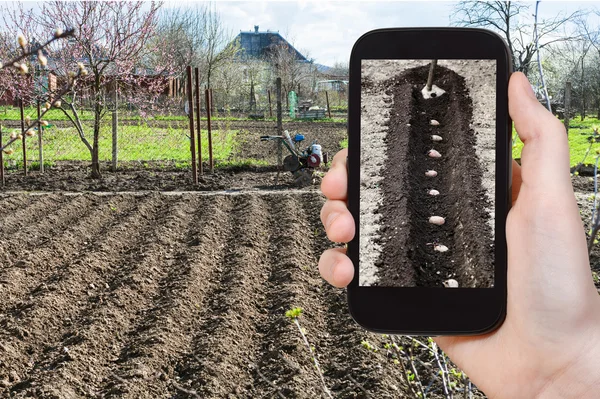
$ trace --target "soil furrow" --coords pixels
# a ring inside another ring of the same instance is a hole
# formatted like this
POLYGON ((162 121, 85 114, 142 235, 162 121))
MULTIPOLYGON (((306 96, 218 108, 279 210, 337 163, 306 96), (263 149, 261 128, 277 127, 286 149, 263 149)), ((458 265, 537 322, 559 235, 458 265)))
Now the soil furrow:
POLYGON ((34 225, 38 222, 45 219, 52 220, 56 212, 60 211, 63 204, 59 201, 55 201, 52 197, 22 196, 23 205, 6 213, 2 212, 2 222, 0 225, 0 236, 4 239, 9 239, 13 233, 17 232, 25 226, 34 225))
MULTIPOLYGON (((242 195, 231 198, 234 207, 230 213, 230 222, 234 228, 223 249, 224 257, 219 275, 211 282, 213 287, 207 294, 202 303, 199 317, 202 322, 198 332, 193 339, 193 353, 182 362, 182 366, 178 371, 181 387, 195 391, 202 398, 248 397, 248 390, 252 388, 251 364, 255 361, 258 352, 259 336, 256 330, 256 319, 264 317, 263 310, 257 309, 259 301, 264 297, 265 282, 268 275, 268 266, 265 262, 269 236, 269 210, 262 199, 255 196, 242 195)), ((177 397, 189 397, 180 390, 177 397)))
MULTIPOLYGON (((47 369, 59 368, 59 373, 51 373, 39 372, 31 378, 42 383, 45 389, 44 394, 51 393, 61 397, 73 394, 79 396, 96 396, 109 377, 111 367, 122 351, 122 342, 127 334, 135 329, 137 323, 145 317, 146 310, 152 307, 151 299, 158 288, 156 275, 161 275, 161 260, 171 255, 173 246, 172 238, 181 232, 179 227, 189 219, 185 209, 194 209, 185 199, 178 198, 159 200, 157 196, 151 196, 149 208, 139 214, 144 221, 135 220, 131 243, 111 259, 113 266, 107 270, 98 265, 96 273, 87 274, 95 283, 88 292, 90 305, 88 309, 74 317, 72 326, 62 337, 54 352, 45 363, 47 369), (99 283, 99 288, 95 293, 96 287, 99 283), (68 348, 66 355, 64 348, 68 348)), ((151 379, 154 376, 143 374, 144 370, 140 368, 132 376, 151 379)))
MULTIPOLYGON (((122 280, 129 275, 136 262, 130 264, 118 260, 141 251, 142 245, 147 235, 135 235, 141 230, 149 234, 162 218, 159 213, 168 210, 168 204, 166 200, 160 206, 156 204, 156 196, 130 200, 140 202, 139 206, 116 223, 99 235, 97 241, 92 241, 86 251, 82 253, 47 279, 44 289, 33 294, 27 302, 14 307, 8 312, 2 324, 5 330, 0 332, 0 337, 16 358, 12 364, 13 371, 19 376, 19 381, 15 381, 10 390, 22 393, 26 395, 30 393, 29 389, 41 383, 45 378, 53 382, 59 380, 53 371, 58 368, 64 373, 75 354, 66 352, 64 348, 85 341, 88 337, 81 335, 83 327, 92 324, 90 316, 92 309, 105 306, 106 301, 120 302, 120 298, 114 293, 123 284, 122 280), (34 352, 44 356, 40 359, 31 359, 25 364, 26 356, 21 356, 25 352, 34 352)), ((69 395, 74 392, 68 381, 62 381, 63 386, 59 387, 56 395, 69 395)), ((51 389, 44 394, 53 395, 51 389)), ((44 381, 44 386, 49 386, 50 382, 44 381)))
POLYGON ((394 111, 398 114, 389 122, 393 131, 389 136, 383 183, 384 201, 381 210, 386 222, 382 228, 384 247, 378 285, 387 286, 417 286, 442 287, 444 281, 450 278, 457 280, 460 287, 487 287, 493 283, 493 242, 488 224, 487 199, 481 184, 482 171, 475 153, 475 134, 469 126, 472 119, 472 103, 462 77, 447 68, 439 67, 436 71, 437 82, 446 92, 443 96, 426 100, 421 95, 422 84, 427 78, 428 66, 410 69, 397 77, 394 92, 394 111), (445 223, 440 226, 427 222, 431 216, 445 217, 445 223), (444 253, 436 252, 433 246, 438 243, 450 249, 444 253), (432 158, 427 155, 432 148, 441 153, 441 158, 432 158), (397 108, 406 98, 410 98, 409 107, 397 108), (431 135, 441 135, 442 142, 432 142, 431 135), (435 170, 438 176, 426 177, 425 172, 435 170), (428 193, 432 188, 440 192, 434 197, 428 193), (409 122, 405 123, 402 114, 411 116, 409 122), (440 125, 432 125, 430 120, 436 120, 440 125), (399 164, 405 167, 399 175, 399 164))
POLYGON ((314 256, 311 250, 311 239, 316 235, 305 214, 304 202, 319 199, 318 195, 310 194, 303 196, 295 194, 268 198, 271 211, 271 233, 267 263, 270 267, 266 288, 266 296, 259 306, 267 312, 267 318, 256 327, 261 335, 261 357, 254 365, 254 396, 267 395, 291 398, 319 398, 323 392, 322 384, 295 324, 284 315, 286 311, 295 307, 301 307, 303 311, 300 322, 313 346, 317 346, 316 351, 320 349, 317 344, 318 336, 322 326, 319 292, 320 281, 315 278, 314 256))
POLYGON ((139 398, 144 397, 171 397, 177 393, 176 368, 180 366, 180 360, 192 351, 192 337, 199 329, 201 322, 200 317, 200 306, 210 289, 210 283, 216 276, 222 257, 220 251, 225 245, 225 240, 228 235, 230 225, 225 222, 232 202, 220 196, 212 200, 192 195, 194 212, 186 219, 186 223, 178 228, 181 233, 175 241, 176 247, 165 261, 167 268, 163 270, 158 285, 158 290, 152 298, 153 307, 147 310, 143 319, 129 333, 118 360, 112 368, 108 381, 100 395, 107 396, 139 398), (133 378, 141 372, 158 378, 148 378, 142 385, 138 379, 133 378))
POLYGON ((362 341, 366 340, 381 349, 384 345, 382 335, 369 333, 362 329, 350 316, 346 298, 346 291, 332 287, 319 277, 317 266, 321 253, 332 246, 325 233, 319 215, 324 199, 317 195, 303 194, 306 215, 311 227, 316 233, 311 243, 313 258, 313 274, 315 279, 320 281, 320 285, 315 281, 316 286, 320 287, 318 299, 322 302, 318 305, 322 317, 321 325, 317 326, 320 340, 315 345, 321 356, 321 362, 327 385, 335 398, 401 398, 408 389, 403 389, 400 369, 389 360, 382 356, 377 356, 363 347, 362 341), (394 384, 389 384, 389 381, 398 381, 394 384))
MULTIPOLYGON (((11 304, 13 299, 43 288, 46 284, 47 278, 69 259, 78 254, 85 248, 92 237, 102 232, 113 223, 118 214, 123 208, 127 209, 127 205, 122 206, 123 198, 118 197, 108 200, 87 196, 68 198, 68 202, 52 220, 42 219, 38 225, 31 225, 14 234, 10 240, 0 240, 0 246, 5 249, 10 261, 10 266, 5 267, 0 274, 0 314, 11 304)), ((58 202, 66 201, 67 197, 55 196, 54 200, 58 202)))

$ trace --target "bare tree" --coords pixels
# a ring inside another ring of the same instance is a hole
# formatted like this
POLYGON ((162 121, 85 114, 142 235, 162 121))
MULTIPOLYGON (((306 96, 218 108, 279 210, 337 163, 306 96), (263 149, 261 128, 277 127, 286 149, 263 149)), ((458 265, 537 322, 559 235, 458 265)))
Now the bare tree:
MULTIPOLYGON (((50 29, 56 25, 75 27, 75 32, 68 43, 57 42, 55 46, 48 47, 48 51, 67 79, 74 79, 71 70, 78 67, 80 71, 85 72, 80 84, 74 88, 69 99, 63 99, 60 108, 75 128, 81 140, 90 152, 92 161, 91 177, 101 178, 99 159, 99 140, 101 121, 108 111, 107 105, 109 92, 119 82, 125 85, 140 88, 142 81, 136 70, 139 66, 139 61, 145 58, 146 44, 154 32, 157 12, 161 4, 154 2, 149 3, 124 1, 102 2, 70 2, 54 1, 45 3, 39 12, 29 11, 36 26, 43 30, 50 29), (81 121, 79 98, 83 87, 91 91, 94 122, 91 134, 81 121)), ((5 7, 1 11, 6 15, 14 15, 15 22, 21 20, 16 13, 23 12, 5 7)), ((129 98, 130 102, 139 101, 145 97, 138 92, 129 98)))
POLYGON ((561 13, 553 18, 540 20, 537 25, 539 49, 536 49, 536 44, 533 35, 534 24, 530 17, 530 8, 531 4, 525 3, 499 0, 486 2, 482 1, 469 0, 458 2, 451 17, 453 24, 460 26, 482 27, 494 30, 503 36, 507 43, 513 59, 513 69, 528 75, 534 62, 537 51, 557 42, 572 40, 576 35, 565 34, 565 27, 583 14, 581 9, 567 15, 561 13))
POLYGON ((284 43, 278 43, 271 46, 267 56, 267 60, 276 75, 282 79, 282 88, 284 93, 297 89, 302 83, 306 84, 310 84, 310 78, 315 70, 314 62, 306 56, 302 57, 300 53, 291 45, 284 43))

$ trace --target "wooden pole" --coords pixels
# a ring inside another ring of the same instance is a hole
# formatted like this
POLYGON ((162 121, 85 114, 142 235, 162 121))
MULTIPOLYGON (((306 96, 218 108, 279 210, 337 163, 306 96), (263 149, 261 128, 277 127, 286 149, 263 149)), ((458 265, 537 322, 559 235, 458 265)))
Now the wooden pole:
POLYGON ((569 132, 570 115, 571 109, 570 111, 571 105, 571 90, 572 86, 571 81, 567 81, 566 84, 565 88, 564 105, 564 125, 566 130, 567 136, 569 132))
POLYGON ((195 96, 196 102, 197 134, 197 147, 198 169, 198 174, 203 175, 202 153, 201 142, 201 98, 199 82, 199 69, 197 66, 195 69, 195 96))
POLYGON ((38 139, 39 161, 39 169, 40 173, 44 173, 44 167, 43 146, 43 137, 42 139, 44 127, 41 123, 40 117, 41 115, 40 104, 41 100, 39 98, 37 101, 37 108, 38 130, 38 139))
POLYGON ((432 60, 431 62, 431 66, 429 72, 428 78, 426 86, 427 91, 431 91, 432 89, 433 82, 434 70, 437 64, 437 60, 432 60))
POLYGON ((329 100, 328 95, 328 91, 325 91, 326 96, 326 100, 328 113, 329 118, 331 119, 331 114, 329 100))
POLYGON ((272 107, 271 96, 271 92, 272 91, 268 90, 268 95, 269 109, 269 113, 271 119, 272 117, 272 107))
POLYGON ((118 101, 117 84, 115 80, 114 87, 114 108, 112 112, 112 171, 115 172, 117 171, 118 161, 118 101))
POLYGON ((26 142, 25 128, 24 119, 24 108, 23 101, 21 98, 19 101, 20 109, 21 125, 22 147, 23 157, 24 173, 26 177, 28 173, 27 166, 26 142))
POLYGON ((212 142, 211 119, 211 106, 212 108, 210 89, 205 89, 205 96, 207 115, 207 123, 208 137, 209 159, 209 164, 210 172, 213 173, 214 171, 213 153, 212 142))
MULTIPOLYGON (((0 183, 3 187, 5 185, 4 166, 3 151, 0 151, 0 183)), ((2 127, 0 124, 0 148, 2 148, 2 127)))
POLYGON ((194 107, 193 100, 192 77, 192 67, 188 65, 186 69, 187 73, 187 88, 188 110, 189 121, 190 135, 190 145, 192 161, 192 174, 194 185, 198 185, 197 165, 196 154, 195 135, 196 133, 194 127, 194 107))

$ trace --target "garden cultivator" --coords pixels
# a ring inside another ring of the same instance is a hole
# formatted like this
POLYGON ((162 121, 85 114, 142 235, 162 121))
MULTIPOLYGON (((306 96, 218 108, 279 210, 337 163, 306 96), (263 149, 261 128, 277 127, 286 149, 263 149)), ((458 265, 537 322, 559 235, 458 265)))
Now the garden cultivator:
POLYGON ((282 136, 260 136, 261 141, 275 141, 286 147, 290 153, 283 160, 283 166, 284 170, 291 172, 294 177, 294 181, 297 186, 302 187, 310 185, 312 181, 314 169, 319 167, 325 160, 321 147, 315 139, 312 144, 302 151, 296 147, 306 138, 301 134, 296 134, 292 139, 287 129, 282 136))

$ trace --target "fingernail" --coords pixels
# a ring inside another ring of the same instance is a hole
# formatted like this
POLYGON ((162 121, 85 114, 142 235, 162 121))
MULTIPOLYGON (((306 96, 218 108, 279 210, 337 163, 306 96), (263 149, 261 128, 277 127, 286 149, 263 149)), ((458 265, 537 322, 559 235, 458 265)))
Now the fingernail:
POLYGON ((329 229, 331 225, 340 215, 340 213, 338 213, 334 212, 329 215, 326 220, 326 229, 329 229))

